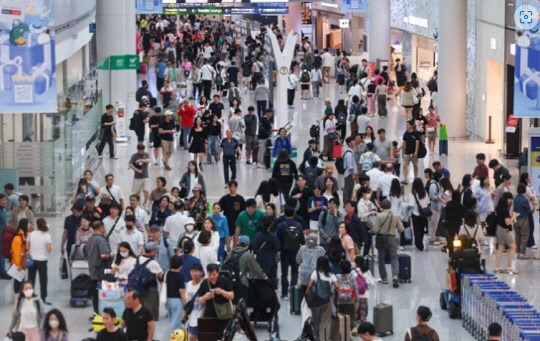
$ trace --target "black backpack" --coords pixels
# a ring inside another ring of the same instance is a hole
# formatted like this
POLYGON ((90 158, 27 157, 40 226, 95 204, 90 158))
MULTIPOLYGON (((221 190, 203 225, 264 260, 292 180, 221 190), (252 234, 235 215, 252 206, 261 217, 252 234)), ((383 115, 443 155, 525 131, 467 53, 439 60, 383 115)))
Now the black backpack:
POLYGON ((283 250, 289 252, 297 252, 300 248, 301 244, 301 240, 300 235, 302 233, 298 227, 294 225, 290 225, 285 221, 286 228, 284 232, 283 243, 283 250))
POLYGON ((316 68, 320 68, 322 65, 322 57, 318 54, 314 56, 314 63, 316 68))
POLYGON ((310 79, 310 76, 308 71, 307 70, 303 70, 305 71, 302 71, 301 75, 301 79, 300 79, 302 83, 309 83, 310 79))
POLYGON ((317 138, 321 137, 320 136, 320 126, 315 124, 310 127, 310 137, 317 138))
POLYGON ((438 90, 437 81, 435 77, 433 77, 428 81, 427 86, 428 90, 431 92, 436 92, 438 90))
POLYGON ((337 158, 336 157, 335 166, 339 174, 343 175, 345 172, 344 157, 347 153, 352 152, 351 150, 347 150, 343 155, 342 157, 337 158))
POLYGON ((477 249, 478 247, 478 243, 476 239, 476 237, 478 230, 479 227, 477 225, 474 233, 473 236, 470 235, 468 230, 466 227, 465 229, 467 236, 468 234, 469 240, 468 247, 477 249))
POLYGON ((90 296, 91 279, 89 275, 85 274, 81 274, 79 275, 71 281, 71 290, 70 288, 72 298, 89 298, 90 296))
POLYGON ((315 184, 316 179, 319 175, 319 169, 318 167, 314 167, 310 166, 305 169, 305 174, 307 185, 308 187, 313 188, 314 182, 315 184))
POLYGON ((173 49, 171 49, 173 48, 169 49, 167 56, 169 63, 175 63, 176 61, 176 59, 175 54, 173 49))
POLYGON ((347 112, 342 110, 341 110, 337 112, 336 113, 337 122, 339 125, 343 125, 346 124, 347 118, 347 112))
POLYGON ((239 265, 239 260, 244 254, 247 250, 242 251, 233 251, 230 257, 227 258, 223 264, 222 269, 221 269, 232 282, 235 289, 240 285, 241 281, 241 275, 239 265))

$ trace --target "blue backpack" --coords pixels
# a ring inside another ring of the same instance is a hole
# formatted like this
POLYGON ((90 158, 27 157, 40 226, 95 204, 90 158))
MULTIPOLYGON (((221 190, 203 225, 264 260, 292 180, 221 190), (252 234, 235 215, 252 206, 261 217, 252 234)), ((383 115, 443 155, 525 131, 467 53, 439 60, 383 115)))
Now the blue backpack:
POLYGON ((153 282, 155 282, 155 277, 145 266, 153 259, 150 258, 144 262, 145 263, 140 264, 140 257, 137 257, 137 261, 135 266, 131 272, 128 276, 128 287, 136 290, 143 296, 145 295, 153 282))

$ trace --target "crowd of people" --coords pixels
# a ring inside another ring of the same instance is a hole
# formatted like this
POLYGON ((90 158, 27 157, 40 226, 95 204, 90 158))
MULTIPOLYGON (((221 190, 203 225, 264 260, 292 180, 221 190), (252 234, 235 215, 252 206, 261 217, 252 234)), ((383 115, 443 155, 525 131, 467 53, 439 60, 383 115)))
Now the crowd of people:
MULTIPOLYGON (((87 169, 73 192, 71 214, 66 217, 60 249, 69 257, 83 244, 91 281, 89 292, 95 314, 102 314, 104 328, 96 340, 152 340, 156 332, 154 322, 159 320, 160 305, 165 306, 171 329, 186 328, 192 341, 197 340, 200 318, 215 318, 219 340, 233 314, 232 305, 247 297, 254 279, 266 281, 280 293, 282 302, 289 301, 291 288, 298 286, 308 305, 317 339, 324 340, 330 329, 333 310, 350 317, 352 332, 365 340, 377 340, 375 328, 367 319, 369 290, 378 284, 399 287, 397 253, 412 244, 420 252, 437 245, 451 254, 453 240, 464 233, 482 248, 489 219, 496 218, 497 251, 495 273, 517 274, 513 258, 530 259, 527 247, 535 247, 533 211, 539 206, 528 173, 521 174, 516 192, 512 190, 510 172, 494 159, 487 166, 485 154, 477 154, 477 167, 457 184, 439 160, 423 170, 424 180, 418 174, 419 159, 434 152, 440 120, 434 100, 423 115, 422 98, 426 92, 413 72, 410 76, 399 59, 391 68, 370 70, 366 59, 353 66, 345 52, 314 49, 307 38, 298 46, 289 77, 288 105, 292 108, 298 87, 303 101, 319 97, 320 88, 331 81, 330 71, 333 67, 341 95, 334 108, 330 97, 325 100, 325 111, 315 124, 322 127, 323 147, 319 154, 319 136, 312 136, 299 164, 293 160, 293 142, 284 127, 274 127, 269 80, 273 59, 264 47, 265 28, 258 37, 242 36, 231 21, 212 21, 193 17, 139 16, 138 29, 145 64, 151 64, 156 74, 156 92, 152 93, 149 81, 143 80, 135 98, 140 103, 129 124, 137 139, 136 151, 127 162, 134 175, 130 191, 115 184, 115 174, 106 174, 102 183, 87 169), (395 96, 404 108, 407 119, 402 141, 388 140, 385 129, 374 130, 371 121, 388 117, 387 100, 395 96), (118 329, 115 309, 99 307, 98 289, 102 281, 115 281, 126 288, 125 309, 118 329), (177 187, 160 175, 153 186, 148 175, 150 166, 174 172, 171 161, 184 147, 191 156, 177 187), (238 193, 237 161, 260 168, 268 177, 251 193, 238 193), (223 163, 225 188, 230 192, 211 204, 208 200, 208 165, 223 163), (379 278, 369 267, 377 255, 379 278), (391 275, 386 274, 385 255, 390 255, 391 275), (414 174, 410 188, 408 182, 411 162, 414 174), (502 255, 507 252, 507 267, 501 267, 502 255), (494 171, 494 187, 490 181, 488 167, 494 171), (335 145, 344 147, 336 154, 335 145)), ((43 218, 35 219, 27 196, 16 192, 10 183, 0 195, 0 228, 14 227, 8 258, 17 271, 29 270, 27 279, 13 279, 17 299, 9 332, 14 341, 21 331, 28 340, 68 340, 66 321, 58 309, 47 309, 47 259, 52 247, 48 224, 43 218), (33 288, 38 273, 40 281, 39 298, 33 288)), ((101 158, 106 144, 111 158, 116 159, 113 137, 115 123, 113 106, 108 104, 101 120, 98 154, 101 158)), ((432 313, 428 307, 420 306, 417 312, 418 325, 406 331, 405 340, 439 339, 437 333, 427 325, 432 313)), ((0 279, 9 279, 5 265, 6 254, 2 248, 0 279)), ((436 95, 436 72, 428 85, 432 100, 436 95)), ((273 29, 282 45, 283 36, 277 27, 273 29)))

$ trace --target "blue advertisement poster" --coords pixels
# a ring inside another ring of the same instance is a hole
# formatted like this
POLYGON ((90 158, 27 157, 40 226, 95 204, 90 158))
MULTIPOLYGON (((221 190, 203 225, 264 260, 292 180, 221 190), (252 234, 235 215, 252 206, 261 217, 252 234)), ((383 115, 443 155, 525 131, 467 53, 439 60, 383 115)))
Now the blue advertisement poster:
POLYGON ((54 0, 27 0, 23 1, 11 0, 0 0, 0 113, 26 113, 43 112, 48 113, 57 112, 57 98, 56 89, 54 43, 54 0))
POLYGON ((514 18, 516 30, 515 51, 514 98, 514 116, 519 117, 540 117, 540 34, 539 30, 540 26, 539 22, 540 0, 516 0, 516 9, 514 14, 514 18))
POLYGON ((342 12, 367 12, 368 10, 368 0, 342 0, 342 3, 341 8, 342 12))
POLYGON ((137 14, 161 14, 163 11, 163 5, 162 0, 137 0, 136 5, 137 10, 136 11, 137 14))

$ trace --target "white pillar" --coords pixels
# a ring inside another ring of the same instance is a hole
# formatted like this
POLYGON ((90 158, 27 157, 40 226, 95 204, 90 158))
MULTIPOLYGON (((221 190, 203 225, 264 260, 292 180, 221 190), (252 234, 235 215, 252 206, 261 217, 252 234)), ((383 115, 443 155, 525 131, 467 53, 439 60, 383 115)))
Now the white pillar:
MULTIPOLYGON (((96 20, 97 30, 97 50, 98 64, 113 55, 136 54, 135 32, 136 26, 136 14, 135 1, 129 0, 97 0, 96 20)), ((103 80, 107 81, 108 76, 100 77, 100 86, 103 91, 110 91, 110 101, 113 103, 118 102, 123 103, 129 108, 133 107, 135 103, 129 103, 128 98, 133 97, 137 87, 136 80, 136 70, 111 70, 110 75, 109 84, 104 84, 103 80)))
POLYGON ((369 0, 369 31, 368 46, 369 60, 376 63, 377 59, 390 61, 390 49, 391 45, 390 32, 390 0, 369 0))
POLYGON ((293 31, 298 35, 298 39, 301 39, 302 15, 302 3, 298 2, 291 2, 287 4, 289 9, 289 13, 285 15, 286 30, 284 32, 282 29, 282 33, 285 37, 289 32, 293 31))
POLYGON ((466 79, 467 57, 467 0, 453 0, 451 1, 439 1, 439 39, 438 44, 439 48, 438 71, 438 112, 441 116, 442 120, 448 124, 448 135, 451 137, 461 138, 466 137, 466 79))

